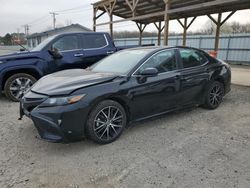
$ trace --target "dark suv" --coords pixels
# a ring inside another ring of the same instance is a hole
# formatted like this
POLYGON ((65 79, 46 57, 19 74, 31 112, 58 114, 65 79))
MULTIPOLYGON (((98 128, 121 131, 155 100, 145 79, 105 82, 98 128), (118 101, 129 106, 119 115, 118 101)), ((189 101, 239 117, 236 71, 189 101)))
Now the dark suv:
POLYGON ((87 32, 85 33, 68 33, 50 37, 44 41, 32 50, 27 52, 21 52, 4 56, 0 56, 0 94, 3 90, 7 98, 17 102, 23 95, 38 79, 45 75, 65 69, 82 68, 88 67, 104 57, 117 51, 118 51, 108 33, 101 33, 87 32))

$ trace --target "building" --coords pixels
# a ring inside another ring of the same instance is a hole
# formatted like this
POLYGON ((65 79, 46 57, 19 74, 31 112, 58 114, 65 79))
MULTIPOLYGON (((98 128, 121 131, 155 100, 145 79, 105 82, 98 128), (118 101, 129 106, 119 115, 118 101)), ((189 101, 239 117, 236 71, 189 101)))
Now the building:
POLYGON ((51 30, 46 31, 39 33, 35 33, 28 36, 27 39, 28 46, 29 48, 33 48, 37 46, 39 44, 46 39, 51 36, 60 34, 64 33, 75 32, 91 32, 91 30, 79 24, 74 24, 67 26, 58 28, 51 30))

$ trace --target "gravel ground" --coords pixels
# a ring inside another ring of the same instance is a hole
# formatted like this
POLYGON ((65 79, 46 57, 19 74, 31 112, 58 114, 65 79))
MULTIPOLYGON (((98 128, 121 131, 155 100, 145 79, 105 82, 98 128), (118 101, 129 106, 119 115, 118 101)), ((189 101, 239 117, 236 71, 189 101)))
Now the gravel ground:
POLYGON ((226 188, 235 187, 250 188, 250 88, 233 86, 232 92, 227 96, 219 109, 212 111, 196 108, 192 110, 168 114, 158 119, 146 121, 132 126, 126 130, 119 140, 109 145, 100 146, 86 140, 81 142, 66 144, 54 144, 39 140, 35 137, 37 133, 31 121, 25 117, 23 121, 18 121, 18 104, 9 102, 4 98, 0 97, 0 144, 0 187, 34 188, 39 187, 53 188, 108 187, 179 187, 195 188, 206 187, 213 187, 226 188))

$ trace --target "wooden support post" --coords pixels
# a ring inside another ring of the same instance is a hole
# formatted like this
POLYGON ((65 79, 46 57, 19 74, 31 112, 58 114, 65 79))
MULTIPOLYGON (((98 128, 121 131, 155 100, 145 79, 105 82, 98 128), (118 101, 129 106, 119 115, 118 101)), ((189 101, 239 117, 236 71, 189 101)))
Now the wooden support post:
POLYGON ((161 44, 161 21, 159 22, 158 35, 158 46, 162 45, 161 44))
POLYGON ((186 42, 187 32, 187 18, 184 18, 184 26, 183 39, 183 46, 186 46, 186 42))
POLYGON ((113 40, 114 33, 113 35, 113 22, 112 24, 113 20, 113 14, 111 14, 109 15, 110 19, 110 35, 113 40))
POLYGON ((196 18, 195 16, 188 25, 188 18, 184 18, 184 23, 182 23, 178 18, 177 20, 183 28, 184 29, 183 34, 183 46, 186 46, 187 32, 187 31, 192 24, 196 18))
POLYGON ((96 22, 97 18, 96 17, 97 10, 95 7, 93 10, 93 30, 95 33, 96 29, 96 22))
POLYGON ((143 32, 145 29, 147 25, 148 24, 136 23, 137 26, 139 30, 139 45, 142 45, 142 36, 143 32))
POLYGON ((110 19, 109 25, 110 31, 110 35, 113 40, 113 11, 116 4, 116 0, 112 3, 108 4, 108 6, 104 4, 103 6, 105 10, 108 14, 110 19))
POLYGON ((161 34, 164 28, 164 25, 162 28, 162 24, 160 20, 157 26, 157 24, 155 21, 154 24, 158 31, 158 46, 162 45, 161 44, 161 34))
POLYGON ((215 42, 214 51, 218 52, 219 48, 220 32, 221 27, 233 14, 237 11, 232 11, 222 22, 222 13, 218 13, 218 17, 217 21, 210 15, 206 15, 215 23, 216 27, 215 40, 215 42))
POLYGON ((219 13, 218 15, 218 19, 216 27, 215 43, 215 47, 214 49, 217 53, 218 52, 219 46, 220 33, 221 23, 222 13, 219 13))
POLYGON ((165 25, 164 34, 164 45, 168 46, 166 45, 168 45, 169 31, 169 20, 170 20, 168 11, 170 8, 170 0, 164 0, 165 4, 165 8, 164 21, 165 25))

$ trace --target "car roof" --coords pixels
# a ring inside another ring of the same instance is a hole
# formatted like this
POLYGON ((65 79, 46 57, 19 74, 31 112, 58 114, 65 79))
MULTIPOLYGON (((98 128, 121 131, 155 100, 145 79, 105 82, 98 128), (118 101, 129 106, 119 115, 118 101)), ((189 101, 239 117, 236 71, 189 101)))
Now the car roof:
POLYGON ((132 50, 144 50, 150 52, 155 52, 167 49, 171 49, 175 48, 182 49, 191 49, 196 50, 203 51, 203 50, 191 47, 177 46, 147 46, 143 47, 138 47, 126 49, 124 49, 129 51, 132 50))

